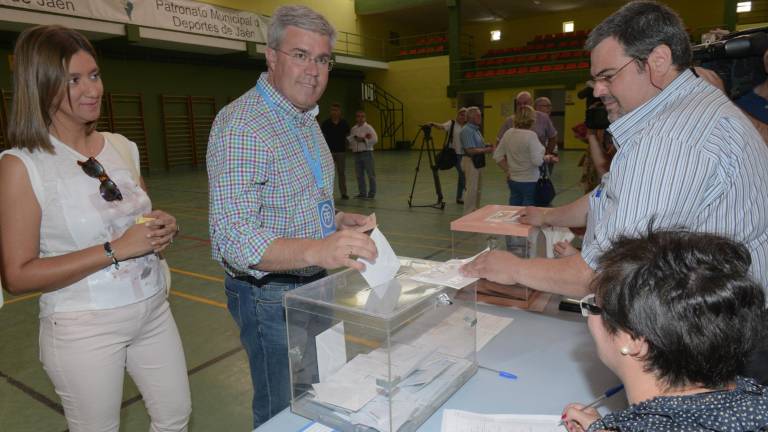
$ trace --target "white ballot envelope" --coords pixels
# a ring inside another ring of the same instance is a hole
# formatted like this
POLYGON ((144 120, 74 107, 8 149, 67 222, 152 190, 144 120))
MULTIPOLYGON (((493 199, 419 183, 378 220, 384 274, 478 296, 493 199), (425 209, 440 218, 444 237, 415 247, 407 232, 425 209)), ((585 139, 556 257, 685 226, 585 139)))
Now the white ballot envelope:
POLYGON ((386 284, 395 277, 400 267, 400 261, 385 237, 378 228, 374 228, 370 236, 376 246, 378 253, 377 258, 372 262, 368 261, 363 258, 357 258, 358 261, 363 263, 367 266, 361 273, 367 282, 374 290, 382 284, 386 290, 386 284))

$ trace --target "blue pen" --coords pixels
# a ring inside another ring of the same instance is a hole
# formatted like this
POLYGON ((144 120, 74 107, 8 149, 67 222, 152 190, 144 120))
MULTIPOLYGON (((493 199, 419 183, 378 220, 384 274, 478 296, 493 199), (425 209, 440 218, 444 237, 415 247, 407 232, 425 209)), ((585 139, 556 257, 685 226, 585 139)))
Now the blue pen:
POLYGON ((518 378, 517 375, 511 373, 506 371, 502 371, 498 370, 478 364, 478 368, 484 369, 495 373, 499 376, 510 380, 515 380, 518 378))
MULTIPOLYGON (((589 408, 593 407, 597 405, 602 401, 618 393, 624 389, 624 384, 620 384, 607 390, 599 397, 584 407, 585 408, 589 408)), ((564 425, 564 419, 562 419, 559 425, 564 425)))

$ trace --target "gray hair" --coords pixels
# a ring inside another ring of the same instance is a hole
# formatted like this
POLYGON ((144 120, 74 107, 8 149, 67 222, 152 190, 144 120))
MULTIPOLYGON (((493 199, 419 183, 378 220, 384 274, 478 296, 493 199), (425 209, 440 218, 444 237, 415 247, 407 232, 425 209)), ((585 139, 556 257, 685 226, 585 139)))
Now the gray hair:
POLYGON ((479 107, 475 106, 471 106, 466 109, 466 111, 468 116, 474 114, 472 113, 481 114, 479 107))
POLYGON ((268 31, 268 40, 267 47, 274 49, 279 49, 281 45, 286 27, 291 26, 326 36, 330 39, 331 47, 335 46, 336 36, 336 31, 324 16, 305 6, 295 5, 280 6, 272 16, 268 31))
POLYGON ((528 96, 527 97, 532 99, 532 96, 530 92, 526 91, 521 91, 515 96, 515 100, 519 100, 520 99, 524 96, 528 96))
POLYGON ((551 100, 547 97, 543 96, 535 99, 534 104, 534 106, 540 103, 544 103, 543 102, 551 104, 551 100))
MULTIPOLYGON (((666 45, 670 48, 672 55, 672 61, 679 71, 691 66, 692 54, 689 38, 682 21, 678 14, 667 6, 650 0, 641 0, 628 3, 595 27, 589 35, 585 45, 586 50, 592 50, 605 39, 612 37, 616 39, 622 46, 626 55, 640 61, 646 60, 650 54, 657 46, 666 45)), ((642 65, 638 61, 638 68, 642 65)))

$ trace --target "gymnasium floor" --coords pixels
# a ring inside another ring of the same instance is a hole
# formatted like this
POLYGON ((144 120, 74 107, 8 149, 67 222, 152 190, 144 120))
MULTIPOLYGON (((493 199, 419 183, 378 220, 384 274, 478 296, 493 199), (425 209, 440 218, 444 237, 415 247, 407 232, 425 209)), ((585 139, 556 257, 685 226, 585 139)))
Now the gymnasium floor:
MULTIPOLYGON (((221 268, 210 257, 208 234, 208 210, 207 178, 204 171, 179 170, 169 173, 158 173, 145 177, 155 208, 163 209, 175 215, 184 230, 166 254, 173 274, 173 286, 169 300, 183 341, 191 383, 193 410, 190 431, 250 431, 251 388, 247 359, 240 345, 236 326, 227 311, 221 268)), ((419 152, 376 152, 375 156, 378 190, 375 200, 336 200, 337 207, 345 211, 364 213, 376 212, 379 225, 398 255, 439 260, 451 259, 450 221, 461 216, 462 206, 455 203, 456 170, 439 172, 446 203, 445 210, 407 207, 419 152)), ((6 304, 0 311, 0 432, 44 431, 61 432, 68 430, 59 400, 38 359, 38 315, 37 295, 11 296, 5 292, 6 304)), ((582 151, 565 151, 552 176, 558 193, 554 205, 567 203, 581 195, 579 159, 582 151)), ((121 432, 148 431, 148 417, 140 396, 130 379, 126 376, 121 417, 121 432)), ((484 171, 482 204, 507 204, 508 192, 501 170, 490 163, 484 171)), ((421 165, 413 200, 414 205, 435 203, 436 199, 430 171, 425 159, 421 165)), ((455 252, 458 257, 470 256, 485 247, 485 235, 457 235, 455 252)), ((350 155, 347 164, 347 184, 350 195, 355 195, 357 189, 350 155)))

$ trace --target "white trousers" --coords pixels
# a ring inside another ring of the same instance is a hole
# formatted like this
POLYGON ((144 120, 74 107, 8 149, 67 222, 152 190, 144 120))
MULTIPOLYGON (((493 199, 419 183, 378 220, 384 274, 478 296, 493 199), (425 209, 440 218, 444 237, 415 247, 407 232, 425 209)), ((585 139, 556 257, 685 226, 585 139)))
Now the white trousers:
POLYGON ((40 359, 62 402, 70 432, 118 432, 123 391, 124 373, 126 369, 141 392, 151 420, 150 432, 186 432, 191 410, 190 392, 185 359, 179 334, 163 290, 152 297, 138 303, 108 310, 56 313, 41 319, 39 340, 40 346, 40 359))
POLYGON ((482 183, 481 185, 482 175, 481 174, 482 169, 476 169, 470 157, 462 156, 461 165, 465 175, 465 189, 463 213, 465 215, 474 211, 479 207, 481 196, 482 183))

